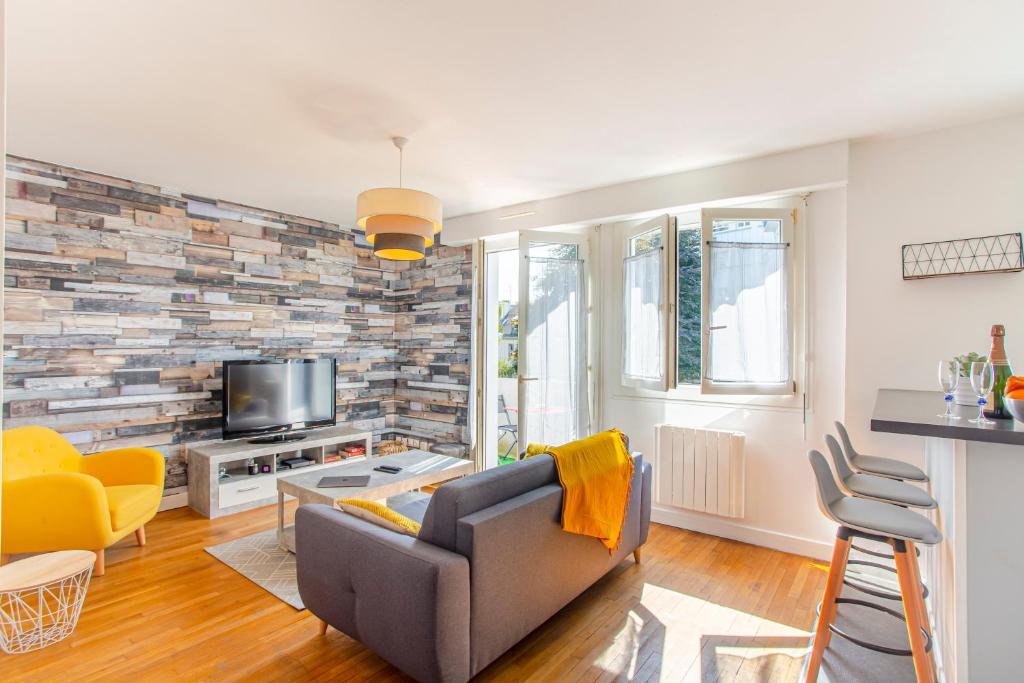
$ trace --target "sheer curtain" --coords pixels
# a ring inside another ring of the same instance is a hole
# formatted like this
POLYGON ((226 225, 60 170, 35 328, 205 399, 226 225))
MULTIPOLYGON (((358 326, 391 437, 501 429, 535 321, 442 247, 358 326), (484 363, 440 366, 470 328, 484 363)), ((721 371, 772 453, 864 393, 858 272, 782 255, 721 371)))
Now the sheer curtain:
POLYGON ((661 256, 660 249, 654 249, 623 260, 623 379, 653 380, 659 381, 663 378, 664 366, 664 337, 662 308, 661 256))
POLYGON ((714 242, 710 242, 709 336, 706 375, 712 382, 734 382, 768 384, 791 381, 786 272, 787 244, 780 243, 714 242))
POLYGON ((577 259, 532 257, 528 259, 529 294, 524 377, 537 378, 526 382, 526 436, 520 442, 523 449, 530 443, 558 445, 586 436, 590 431, 586 346, 586 312, 583 276, 583 261, 577 259))

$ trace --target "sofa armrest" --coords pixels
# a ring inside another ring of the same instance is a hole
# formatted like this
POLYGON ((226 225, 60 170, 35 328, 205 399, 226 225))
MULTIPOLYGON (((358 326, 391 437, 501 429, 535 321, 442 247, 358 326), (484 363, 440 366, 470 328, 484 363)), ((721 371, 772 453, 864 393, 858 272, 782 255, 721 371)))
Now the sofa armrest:
POLYGON ((325 505, 302 505, 296 512, 296 550, 298 589, 305 606, 318 617, 362 643, 407 674, 424 683, 464 682, 469 679, 469 630, 470 608, 469 563, 465 557, 412 537, 394 532, 325 505))
POLYGON ((81 473, 97 478, 105 486, 148 484, 163 489, 165 470, 165 461, 162 453, 155 449, 139 447, 130 447, 110 450, 83 456, 80 466, 81 473))
POLYGON ((4 553, 41 552, 68 549, 82 549, 99 550, 109 544, 112 535, 110 514, 105 492, 99 479, 81 473, 63 472, 46 474, 7 481, 2 484, 2 548, 4 553))
POLYGON ((640 514, 640 534, 639 545, 646 544, 648 537, 651 517, 652 495, 652 483, 653 473, 651 464, 641 460, 642 472, 642 484, 640 514))

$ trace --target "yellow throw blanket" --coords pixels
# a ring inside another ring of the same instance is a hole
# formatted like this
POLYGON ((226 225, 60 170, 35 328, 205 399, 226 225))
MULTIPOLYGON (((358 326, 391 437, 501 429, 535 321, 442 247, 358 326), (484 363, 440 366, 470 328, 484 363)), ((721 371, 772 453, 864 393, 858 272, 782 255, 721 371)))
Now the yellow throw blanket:
POLYGON ((627 509, 633 472, 633 460, 626 449, 624 433, 614 429, 556 447, 528 445, 526 458, 546 452, 553 456, 563 490, 562 529, 568 532, 597 538, 612 552, 619 546, 627 509))

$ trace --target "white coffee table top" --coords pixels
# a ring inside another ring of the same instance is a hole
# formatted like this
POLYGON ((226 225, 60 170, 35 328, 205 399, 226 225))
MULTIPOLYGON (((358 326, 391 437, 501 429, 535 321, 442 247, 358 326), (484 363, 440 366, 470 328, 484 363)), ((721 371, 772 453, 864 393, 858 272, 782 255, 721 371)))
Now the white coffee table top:
POLYGON ((303 503, 315 503, 333 504, 336 500, 344 498, 356 498, 378 500, 429 485, 468 475, 474 472, 474 463, 469 460, 436 454, 418 450, 411 450, 402 453, 321 468, 311 472, 280 476, 277 480, 278 492, 296 497, 303 503), (324 476, 355 476, 370 475, 368 486, 352 487, 317 488, 317 484, 324 476), (390 474, 373 470, 382 465, 394 465, 403 468, 398 474, 390 474))

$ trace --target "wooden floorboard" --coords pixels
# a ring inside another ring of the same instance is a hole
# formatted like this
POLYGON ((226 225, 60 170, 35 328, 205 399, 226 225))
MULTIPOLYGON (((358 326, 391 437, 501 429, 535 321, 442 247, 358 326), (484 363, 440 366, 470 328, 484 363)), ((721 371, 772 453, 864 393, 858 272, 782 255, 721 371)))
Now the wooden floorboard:
MULTIPOLYGON (((332 629, 325 638, 317 637, 317 620, 305 611, 296 611, 204 552, 204 548, 270 528, 276 523, 274 506, 211 521, 185 508, 161 513, 147 527, 148 545, 140 549, 127 540, 107 551, 107 575, 93 579, 76 633, 66 640, 36 653, 0 657, 0 681, 374 681, 408 681, 406 677, 357 642, 332 629)), ((639 567, 630 558, 479 675, 477 681, 509 683, 529 682, 696 681, 703 683, 794 681, 798 674, 828 567, 809 559, 733 541, 654 524, 639 567)))

